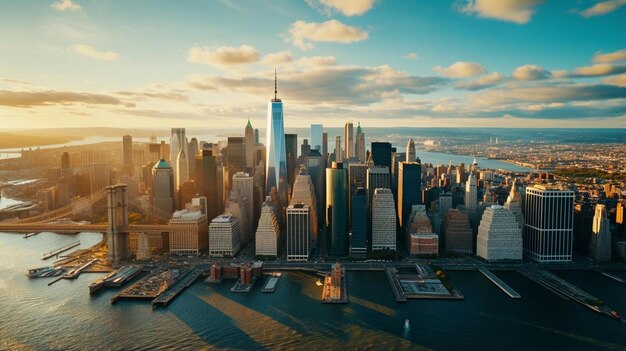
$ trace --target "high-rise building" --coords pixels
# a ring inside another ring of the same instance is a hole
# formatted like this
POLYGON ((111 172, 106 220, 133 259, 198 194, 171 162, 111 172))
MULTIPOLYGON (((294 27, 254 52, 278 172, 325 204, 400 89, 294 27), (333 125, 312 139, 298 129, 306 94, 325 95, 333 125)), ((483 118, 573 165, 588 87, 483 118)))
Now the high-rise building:
POLYGON ((390 188, 390 177, 389 168, 380 166, 375 166, 367 169, 366 184, 367 189, 368 193, 368 206, 371 208, 372 199, 376 188, 390 188))
MULTIPOLYGON (((357 189, 360 187, 366 188, 367 184, 366 182, 367 178, 367 168, 365 164, 359 163, 352 163, 348 165, 349 187, 349 210, 352 214, 351 205, 352 207, 351 201, 357 189)), ((350 218, 351 223, 352 218, 350 218)))
POLYGON ((240 232, 239 222, 237 218, 230 214, 222 214, 212 220, 209 226, 209 255, 215 257, 233 256, 237 254, 241 247, 239 230, 240 232))
POLYGON ((167 216, 168 218, 173 213, 174 207, 174 200, 175 196, 174 187, 174 178, 173 171, 169 163, 162 157, 161 160, 152 168, 153 184, 152 195, 153 199, 152 202, 153 212, 158 215, 163 213, 163 217, 167 216))
POLYGON ((288 200, 288 182, 285 137, 283 115, 283 105, 281 99, 277 98, 276 77, 275 84, 274 97, 268 104, 267 126, 266 149, 266 181, 265 190, 268 194, 274 186, 277 189, 281 206, 286 207, 288 200))
POLYGON ((398 217, 402 228, 405 228, 408 222, 411 211, 413 205, 421 204, 421 164, 416 162, 411 161, 411 162, 399 162, 398 179, 398 217))
POLYGON ((343 155, 341 142, 341 138, 340 136, 336 136, 334 154, 336 163, 337 162, 342 162, 343 160, 343 155))
POLYGON ((132 136, 128 135, 123 135, 123 170, 125 175, 133 175, 133 151, 132 136))
POLYGON ((344 129, 344 144, 345 159, 349 160, 351 157, 355 157, 354 138, 354 132, 353 123, 349 122, 345 124, 344 129))
POLYGON ((203 149, 201 157, 196 158, 196 182, 196 193, 207 198, 208 205, 207 214, 208 219, 211 220, 217 216, 220 212, 218 204, 219 202, 223 203, 222 199, 218 199, 217 178, 217 161, 215 156, 213 156, 212 151, 203 149))
POLYGON ((111 184, 111 181, 109 165, 105 163, 96 163, 94 164, 86 164, 81 167, 82 172, 88 176, 89 182, 89 193, 93 194, 98 191, 111 184))
POLYGON ((601 204, 597 204, 595 208, 595 214, 593 220, 591 239, 589 243, 589 256, 596 261, 611 261, 612 256, 611 245, 611 238, 610 223, 606 211, 605 205, 601 204))
POLYGON ((356 256, 361 257, 366 255, 367 247, 367 228, 368 224, 367 197, 367 193, 365 187, 358 187, 355 191, 351 198, 351 230, 350 253, 351 256, 356 256))
POLYGON ((516 185, 516 181, 514 180, 511 187, 511 190, 504 205, 505 208, 512 212, 515 217, 519 227, 523 229, 524 225, 524 222, 522 210, 522 199, 516 185))
POLYGON ((415 256, 437 256, 439 248, 439 236, 433 232, 432 226, 424 205, 412 205, 410 220, 406 227, 407 237, 407 245, 410 255, 415 256))
POLYGON ((524 203, 524 253, 530 258, 539 262, 566 262, 572 260, 573 238, 574 196, 574 192, 557 185, 535 185, 526 188, 526 197, 524 203))
POLYGON ((321 153, 322 152, 323 134, 323 125, 321 124, 311 124, 310 128, 311 132, 311 145, 312 149, 316 149, 317 150, 321 153))
POLYGON ((273 204, 270 196, 267 196, 261 208, 261 214, 255 236, 255 255, 272 256, 277 256, 279 251, 280 229, 280 225, 278 211, 276 207, 273 204))
POLYGON ((519 226, 514 214, 502 206, 493 205, 486 208, 479 225, 476 250, 477 256, 481 257, 488 261, 508 260, 521 261, 523 256, 522 230, 519 226))
MULTIPOLYGON (((325 174, 325 169, 322 157, 319 151, 314 149, 310 151, 308 155, 305 159, 306 172, 310 175, 315 191, 315 197, 317 204, 318 230, 324 227, 325 221, 325 210, 326 200, 325 195, 326 191, 325 174)), ((313 238, 317 241, 317 236, 313 238)))
POLYGON ((323 134, 322 132, 322 148, 321 152, 325 168, 328 163, 328 156, 329 158, 328 149, 328 133, 324 132, 323 134))
POLYGON ((297 134, 285 134, 286 155, 287 169, 287 176, 290 192, 295 180, 296 173, 297 157, 298 142, 297 144, 297 134))
POLYGON ((387 142, 371 142, 371 151, 373 163, 376 166, 381 166, 386 167, 391 171, 392 162, 391 158, 392 150, 391 144, 387 142))
POLYGON ((61 168, 62 170, 66 170, 71 168, 70 159, 69 153, 64 151, 61 157, 61 168))
POLYGON ((333 162, 331 168, 326 168, 326 220, 327 234, 330 239, 329 248, 329 254, 332 256, 344 256, 348 254, 349 245, 348 226, 348 203, 347 199, 348 193, 348 180, 347 169, 343 168, 343 163, 339 162, 333 162))
POLYGON ((253 202, 254 194, 254 190, 253 177, 246 173, 242 172, 238 172, 232 176, 232 189, 237 190, 244 196, 248 199, 246 206, 245 216, 252 222, 254 221, 253 202))
POLYGON ((253 129, 249 119, 245 129, 245 134, 246 156, 246 164, 247 168, 250 172, 254 171, 254 165, 255 167, 254 160, 255 145, 254 134, 254 129, 253 129))
POLYGON ((191 203, 186 204, 185 209, 174 212, 173 216, 168 223, 172 226, 169 231, 169 241, 170 253, 182 255, 189 255, 193 254, 198 255, 203 251, 207 249, 209 244, 208 221, 206 212, 207 206, 207 199, 203 197, 201 198, 193 198, 191 203))
POLYGON ((465 207, 468 212, 475 213, 477 210, 477 186, 475 174, 471 172, 465 184, 465 207))
POLYGON ((312 177, 304 172, 300 172, 296 177, 293 188, 292 197, 290 201, 290 205, 303 204, 307 205, 310 218, 310 234, 312 239, 317 239, 318 231, 318 224, 317 201, 315 193, 315 188, 313 182, 312 177))
POLYGON ((473 250, 473 235, 469 220, 468 214, 464 212, 454 209, 448 211, 445 217, 443 225, 443 229, 445 241, 445 250, 449 252, 455 252, 459 253, 472 254, 473 250))
POLYGON ((188 150, 185 150, 185 148, 181 148, 176 161, 176 182, 177 180, 176 187, 177 192, 181 187, 181 186, 189 180, 189 160, 187 156, 188 150))
POLYGON ((413 162, 415 161, 417 157, 415 144, 412 138, 410 138, 407 144, 406 151, 406 161, 409 162, 413 162))
POLYGON ((286 251, 287 261, 304 261, 308 260, 310 239, 310 233, 312 220, 310 214, 311 207, 303 203, 292 203, 287 209, 286 214, 287 220, 286 251))
POLYGON ((359 121, 356 131, 355 146, 355 150, 356 156, 360 162, 365 162, 366 160, 365 134, 363 132, 359 121))
MULTIPOLYGON (((299 160, 303 159, 309 154, 311 150, 311 146, 308 142, 308 139, 304 139, 303 142, 300 147, 300 156, 299 160)), ((301 161, 297 162, 300 164, 301 161)))
POLYGON ((171 131, 169 161, 169 163, 172 167, 174 175, 174 182, 176 189, 179 182, 177 178, 178 174, 177 164, 178 156, 181 150, 188 150, 187 141, 185 135, 185 128, 172 128, 171 131))
POLYGON ((390 189, 386 188, 378 188, 375 189, 372 201, 372 249, 373 251, 389 249, 390 250, 396 250, 396 213, 393 195, 390 189))
POLYGON ((194 137, 189 141, 188 146, 188 151, 187 155, 189 171, 188 170, 189 178, 190 179, 195 181, 196 169, 195 157, 199 155, 199 147, 198 140, 194 137))
MULTIPOLYGON (((227 163, 229 177, 227 178, 232 180, 232 176, 239 172, 246 172, 247 168, 246 153, 247 152, 246 139, 243 137, 228 137, 228 145, 226 149, 227 163)), ((230 188, 228 189, 232 188, 232 183, 230 188)))
POLYGON ((247 195, 243 193, 238 189, 231 189, 227 205, 224 211, 224 213, 230 214, 237 218, 239 223, 240 229, 239 231, 240 235, 240 243, 242 247, 245 247, 250 241, 252 237, 252 232, 253 218, 246 216, 249 206, 249 202, 252 201, 247 195))

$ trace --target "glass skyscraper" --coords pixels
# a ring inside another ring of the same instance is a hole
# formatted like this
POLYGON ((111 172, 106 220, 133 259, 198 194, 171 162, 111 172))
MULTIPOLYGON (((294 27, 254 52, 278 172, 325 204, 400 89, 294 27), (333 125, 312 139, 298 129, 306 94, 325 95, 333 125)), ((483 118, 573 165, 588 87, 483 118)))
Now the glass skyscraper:
POLYGON ((326 169, 326 221, 327 233, 330 239, 329 248, 329 254, 332 256, 347 256, 349 247, 348 226, 348 176, 347 171, 341 162, 333 162, 332 167, 326 169))
POLYGON ((315 149, 321 152, 322 152, 323 136, 323 125, 321 124, 311 124, 311 145, 312 149, 315 149))
POLYGON ((277 91, 275 82, 275 96, 268 104, 266 150, 266 183, 265 190, 268 195, 273 187, 277 188, 280 202, 283 207, 287 207, 288 187, 285 137, 284 129, 283 112, 283 105, 281 99, 277 98, 277 91))

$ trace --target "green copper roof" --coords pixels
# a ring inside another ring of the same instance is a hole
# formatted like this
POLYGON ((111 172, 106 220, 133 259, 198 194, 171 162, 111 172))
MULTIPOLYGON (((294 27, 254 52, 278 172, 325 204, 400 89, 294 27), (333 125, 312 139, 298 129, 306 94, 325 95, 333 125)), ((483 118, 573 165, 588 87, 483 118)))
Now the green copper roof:
POLYGON ((252 128, 252 126, 250 121, 248 118, 248 124, 247 122, 246 128, 252 128))
POLYGON ((156 165, 152 168, 157 169, 164 169, 171 168, 170 164, 163 158, 162 157, 156 165))

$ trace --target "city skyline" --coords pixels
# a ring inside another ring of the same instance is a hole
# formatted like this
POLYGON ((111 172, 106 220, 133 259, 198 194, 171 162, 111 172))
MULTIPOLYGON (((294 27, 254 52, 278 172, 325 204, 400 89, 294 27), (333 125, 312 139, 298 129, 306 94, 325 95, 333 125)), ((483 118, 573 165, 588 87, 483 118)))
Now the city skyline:
POLYGON ((385 126, 438 127, 626 127, 626 44, 618 37, 619 23, 626 11, 622 1, 584 1, 568 4, 530 0, 500 3, 488 0, 437 2, 413 4, 368 0, 353 1, 331 0, 284 1, 271 2, 225 0, 209 3, 194 2, 181 6, 165 3, 152 7, 141 1, 128 4, 62 0, 41 2, 23 1, 4 5, 0 35, 6 64, 0 70, 0 118, 4 129, 26 128, 117 126, 123 128, 151 127, 163 130, 169 126, 239 128, 248 118, 254 126, 264 126, 265 104, 272 95, 274 72, 276 68, 282 97, 286 101, 285 128, 305 128, 312 122, 340 128, 347 120, 361 121, 370 128, 385 126))

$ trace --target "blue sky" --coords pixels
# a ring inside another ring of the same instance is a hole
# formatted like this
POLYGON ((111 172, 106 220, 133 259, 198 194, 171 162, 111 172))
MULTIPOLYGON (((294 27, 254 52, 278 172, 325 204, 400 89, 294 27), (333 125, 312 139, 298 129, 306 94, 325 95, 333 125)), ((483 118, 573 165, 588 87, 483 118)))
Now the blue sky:
POLYGON ((543 1, 539 0, 296 0, 114 1, 77 0, 25 1, 4 2, 0 6, 0 128, 18 128, 88 126, 167 128, 175 126, 212 128, 244 126, 249 117, 255 126, 263 126, 275 67, 279 72, 279 92, 285 103, 285 118, 287 127, 302 127, 314 122, 338 127, 348 120, 361 120, 364 126, 626 127, 626 0, 543 1))

